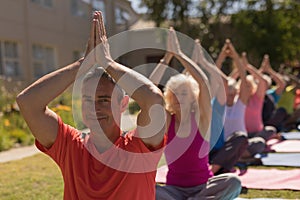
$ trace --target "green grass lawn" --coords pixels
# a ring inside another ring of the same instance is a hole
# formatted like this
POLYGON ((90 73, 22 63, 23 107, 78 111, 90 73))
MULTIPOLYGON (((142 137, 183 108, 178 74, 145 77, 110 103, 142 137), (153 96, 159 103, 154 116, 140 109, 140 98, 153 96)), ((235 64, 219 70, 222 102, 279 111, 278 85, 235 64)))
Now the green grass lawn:
POLYGON ((57 199, 59 200, 63 199, 63 182, 61 174, 59 169, 55 163, 48 157, 42 154, 37 154, 37 155, 20 160, 4 163, 0 163, 0 199, 3 200, 32 200, 53 200, 57 199))
MULTIPOLYGON (((30 199, 45 200, 59 200, 63 199, 63 180, 59 169, 55 163, 48 157, 40 153, 37 155, 16 161, 4 163, 0 163, 0 199, 3 200, 26 200, 30 199)), ((300 197, 300 191, 282 190, 255 190, 249 189, 239 197, 248 198, 273 198, 296 199, 300 197)), ((163 157, 158 166, 162 166, 165 162, 163 157)))

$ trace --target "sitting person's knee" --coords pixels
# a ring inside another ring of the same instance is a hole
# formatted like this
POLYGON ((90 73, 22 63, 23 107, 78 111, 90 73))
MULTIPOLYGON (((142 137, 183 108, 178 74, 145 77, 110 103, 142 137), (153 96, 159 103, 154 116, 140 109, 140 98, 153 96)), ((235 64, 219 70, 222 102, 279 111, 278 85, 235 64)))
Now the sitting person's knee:
POLYGON ((236 142, 242 146, 248 146, 248 138, 247 133, 241 131, 238 131, 234 134, 236 134, 236 142))
POLYGON ((232 188, 233 191, 239 191, 240 193, 242 185, 241 182, 240 178, 236 175, 234 174, 230 174, 228 177, 227 183, 228 183, 227 185, 232 188))
POLYGON ((272 126, 265 126, 265 131, 269 132, 270 134, 275 133, 277 133, 277 131, 276 127, 272 126))
POLYGON ((261 137, 256 137, 251 139, 250 138, 249 143, 248 150, 251 155, 253 156, 258 153, 260 153, 264 151, 266 144, 265 145, 265 140, 261 137))

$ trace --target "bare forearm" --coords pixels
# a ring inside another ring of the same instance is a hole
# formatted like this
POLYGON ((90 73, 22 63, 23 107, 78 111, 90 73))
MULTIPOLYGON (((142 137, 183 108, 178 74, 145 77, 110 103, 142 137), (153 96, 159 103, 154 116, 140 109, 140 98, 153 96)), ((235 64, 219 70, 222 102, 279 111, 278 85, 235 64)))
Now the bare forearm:
POLYGON ((268 72, 273 80, 274 80, 278 88, 281 88, 282 90, 284 89, 286 84, 282 76, 278 73, 271 69, 269 69, 268 72))
POLYGON ((141 74, 118 63, 117 62, 113 62, 106 70, 126 92, 127 93, 138 103, 140 107, 151 105, 161 100, 162 102, 162 94, 160 90, 151 81, 141 74))
POLYGON ((253 77, 257 79, 258 81, 258 83, 256 93, 259 97, 260 98, 264 98, 266 90, 268 89, 268 85, 267 81, 263 76, 263 75, 259 73, 257 69, 255 69, 252 65, 248 64, 246 69, 253 75, 253 77))
POLYGON ((269 73, 271 77, 275 82, 277 85, 284 85, 285 84, 285 80, 284 82, 283 77, 272 70, 273 71, 269 71, 269 73))
POLYGON ((212 91, 212 96, 224 95, 220 93, 223 93, 221 92, 220 92, 219 88, 222 88, 224 81, 228 82, 227 81, 227 76, 217 67, 211 63, 209 62, 204 58, 202 59, 200 59, 200 63, 207 72, 209 73, 210 77, 210 84, 212 91))
POLYGON ((213 65, 213 64, 209 62, 206 59, 200 62, 200 64, 204 66, 203 67, 207 70, 209 74, 216 77, 220 77, 221 75, 222 79, 222 80, 226 80, 226 82, 228 78, 227 75, 226 75, 222 72, 220 68, 217 67, 217 65, 213 65))
POLYGON ((224 56, 222 51, 221 53, 218 57, 215 63, 216 63, 216 65, 220 70, 222 68, 222 64, 224 61, 226 57, 225 54, 224 56))
POLYGON ((183 53, 179 55, 175 55, 176 59, 180 60, 179 61, 189 73, 193 76, 195 80, 199 83, 205 82, 208 83, 208 79, 204 73, 196 63, 194 62, 188 57, 184 54, 183 53))
POLYGON ((154 84, 158 85, 160 82, 172 58, 172 54, 171 54, 167 52, 166 53, 152 72, 149 77, 149 78, 154 84))
POLYGON ((264 78, 262 76, 255 67, 250 64, 247 64, 246 68, 247 72, 248 70, 250 74, 255 78, 259 80, 264 80, 264 78))
POLYGON ((230 77, 236 80, 239 78, 239 70, 235 68, 233 70, 229 75, 229 77, 230 77))
POLYGON ((207 109, 211 104, 210 105, 211 97, 211 93, 209 89, 209 82, 207 77, 205 74, 196 63, 195 63, 188 57, 184 54, 179 55, 176 55, 176 57, 181 63, 189 72, 197 82, 199 84, 200 92, 201 90, 200 94, 199 101, 201 101, 200 110, 201 113, 205 113, 209 114, 210 113, 207 109))
POLYGON ((159 63, 152 72, 149 77, 149 78, 153 83, 157 85, 161 83, 160 82, 164 74, 167 67, 165 64, 161 63, 159 63))
POLYGON ((242 81, 245 81, 246 79, 246 71, 245 67, 242 63, 238 55, 239 54, 237 54, 233 56, 233 60, 237 67, 238 71, 238 73, 242 81))

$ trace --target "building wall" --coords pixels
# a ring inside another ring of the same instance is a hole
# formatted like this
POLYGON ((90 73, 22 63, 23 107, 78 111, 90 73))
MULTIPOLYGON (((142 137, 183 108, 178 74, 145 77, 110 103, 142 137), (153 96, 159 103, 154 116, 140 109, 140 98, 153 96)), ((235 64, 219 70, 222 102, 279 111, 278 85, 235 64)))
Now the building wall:
MULTIPOLYGON (((22 86, 24 87, 38 78, 34 74, 33 64, 34 62, 32 45, 40 45, 44 48, 54 48, 54 62, 53 66, 47 66, 45 73, 66 65, 74 61, 74 52, 83 53, 85 49, 90 29, 91 15, 93 9, 91 5, 78 0, 80 8, 83 12, 82 16, 76 16, 71 11, 71 4, 73 0, 52 0, 54 6, 50 7, 46 7, 37 3, 32 0, 1 0, 0 7, 0 42, 3 46, 4 42, 16 42, 18 45, 18 55, 21 74, 19 75, 10 77, 10 79, 23 82, 22 86)), ((115 5, 126 9, 131 16, 131 21, 127 25, 134 23, 137 19, 137 15, 133 12, 129 2, 120 0, 113 1, 111 0, 103 0, 105 5, 106 23, 107 31, 109 35, 113 35, 121 31, 125 30, 127 26, 115 24, 114 19, 115 5)))
MULTIPOLYGON (((142 27, 130 31, 126 33, 118 35, 118 39, 111 38, 112 40, 110 44, 112 56, 115 58, 119 58, 120 62, 129 67, 134 69, 147 77, 151 74, 153 70, 164 55, 166 50, 166 45, 167 29, 161 29, 158 31, 152 27, 142 27)), ((165 84, 169 77, 178 73, 183 69, 180 63, 174 59, 170 64, 170 68, 166 70, 162 79, 162 84, 165 84)))
POLYGON ((35 3, 30 0, 2 0, 0 8, 0 41, 12 41, 17 42, 19 49, 19 55, 21 71, 21 76, 11 78, 23 81, 27 84, 37 78, 33 76, 32 59, 32 44, 41 45, 47 47, 52 47, 54 50, 54 66, 47 66, 52 70, 60 66, 64 65, 73 61, 73 51, 83 51, 88 36, 90 23, 88 18, 85 17, 73 16, 70 11, 70 0, 65 1, 55 0, 52 8, 47 8, 35 3))

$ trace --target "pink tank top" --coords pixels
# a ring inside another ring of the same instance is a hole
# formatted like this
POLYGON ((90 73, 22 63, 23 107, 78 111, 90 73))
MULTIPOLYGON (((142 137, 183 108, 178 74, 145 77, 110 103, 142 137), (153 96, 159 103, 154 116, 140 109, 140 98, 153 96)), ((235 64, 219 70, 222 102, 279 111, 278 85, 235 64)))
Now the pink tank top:
POLYGON ((209 142, 205 141, 198 130, 196 121, 193 113, 192 112, 191 121, 191 134, 187 137, 180 137, 176 136, 175 131, 175 115, 172 115, 172 117, 168 133, 167 141, 167 145, 165 151, 165 155, 169 170, 167 174, 167 178, 166 185, 173 185, 183 187, 191 187, 199 185, 206 183, 209 178, 213 176, 213 173, 209 169, 208 157, 209 149, 209 142))
POLYGON ((262 131, 264 127, 262 119, 262 115, 263 101, 265 99, 261 99, 257 96, 256 92, 254 95, 250 97, 248 104, 246 108, 245 117, 245 123, 248 134, 250 133, 262 131))

